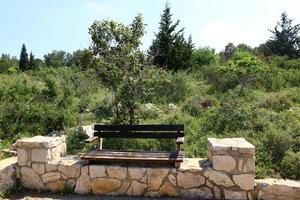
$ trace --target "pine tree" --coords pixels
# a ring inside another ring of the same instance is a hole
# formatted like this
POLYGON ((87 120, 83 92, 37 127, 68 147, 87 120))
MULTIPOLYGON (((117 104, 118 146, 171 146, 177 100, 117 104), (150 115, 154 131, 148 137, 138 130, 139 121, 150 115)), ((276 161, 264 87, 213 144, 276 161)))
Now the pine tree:
POLYGON ((23 44, 22 47, 20 56, 19 65, 19 69, 22 71, 24 71, 28 69, 29 65, 28 55, 25 44, 23 44))
POLYGON ((266 56, 272 55, 287 56, 290 58, 299 58, 300 56, 300 24, 294 25, 292 24, 293 20, 288 18, 287 14, 282 12, 280 22, 278 22, 274 29, 275 30, 270 30, 273 34, 273 35, 266 43, 264 49, 265 47, 265 51, 264 53, 268 55, 266 56))
POLYGON ((193 45, 191 40, 187 42, 183 35, 184 29, 181 29, 177 32, 176 29, 179 24, 179 19, 174 24, 172 21, 172 15, 168 4, 167 2, 162 15, 161 16, 161 20, 159 24, 159 31, 156 35, 156 37, 153 42, 148 52, 152 62, 152 64, 156 65, 162 68, 174 70, 182 69, 186 69, 189 65, 193 48, 193 45))
POLYGON ((33 53, 31 52, 29 56, 29 69, 35 69, 36 65, 35 59, 33 53))

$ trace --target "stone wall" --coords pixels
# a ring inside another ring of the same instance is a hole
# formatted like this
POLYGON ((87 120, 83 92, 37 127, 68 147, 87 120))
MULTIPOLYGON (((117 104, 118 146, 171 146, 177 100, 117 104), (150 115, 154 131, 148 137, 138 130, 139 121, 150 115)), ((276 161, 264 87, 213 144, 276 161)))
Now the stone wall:
POLYGON ((18 158, 17 175, 24 187, 32 189, 44 189, 54 191, 73 191, 80 194, 91 193, 102 195, 125 195, 158 197, 167 196, 190 198, 213 199, 275 199, 283 196, 287 199, 299 199, 299 182, 295 181, 291 187, 286 191, 287 186, 291 185, 265 180, 254 180, 255 148, 243 138, 223 139, 209 139, 209 160, 196 158, 186 158, 179 168, 171 167, 164 167, 123 165, 95 164, 86 166, 79 156, 64 156, 66 149, 64 137, 44 137, 38 136, 17 141, 16 145, 18 149, 18 158), (285 188, 281 190, 277 188, 285 188))
MULTIPOLYGON (((0 161, 0 194, 4 192, 8 189, 12 187, 16 184, 16 163, 17 159, 16 157, 12 157, 0 161)), ((1 200, 1 195, 0 198, 1 200)))

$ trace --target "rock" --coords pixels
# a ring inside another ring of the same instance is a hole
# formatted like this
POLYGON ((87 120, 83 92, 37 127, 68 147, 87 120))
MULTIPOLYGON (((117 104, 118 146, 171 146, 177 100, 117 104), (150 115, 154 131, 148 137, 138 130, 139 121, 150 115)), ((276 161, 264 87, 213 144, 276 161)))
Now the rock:
POLYGON ((267 199, 265 200, 274 199, 280 199, 280 198, 288 200, 292 199, 296 199, 298 200, 300 196, 300 181, 298 180, 293 180, 285 179, 287 180, 281 179, 263 179, 261 180, 256 180, 259 190, 258 195, 258 199, 267 199))
POLYGON ((148 181, 148 190, 155 190, 159 189, 160 185, 161 185, 162 181, 167 174, 168 174, 169 170, 168 168, 149 168, 147 169, 148 181))
POLYGON ((139 183, 138 181, 133 180, 133 181, 127 191, 126 194, 132 196, 138 196, 142 195, 146 188, 146 184, 139 183))
POLYGON ((58 180, 58 181, 47 183, 49 184, 46 184, 45 188, 54 192, 61 191, 63 191, 65 187, 65 182, 61 180, 58 180))
POLYGON ((40 162, 47 163, 51 158, 50 150, 48 149, 33 149, 31 153, 31 161, 40 162))
POLYGON ((74 188, 76 184, 75 180, 71 179, 70 178, 67 182, 67 186, 70 188, 74 188))
POLYGON ((28 155, 26 150, 22 149, 18 149, 17 152, 18 152, 17 155, 18 155, 17 157, 17 161, 19 166, 25 166, 27 163, 28 159, 28 155))
POLYGON ((132 182, 124 180, 121 185, 113 194, 116 195, 125 195, 131 183, 132 182))
POLYGON ((99 178, 104 177, 106 176, 105 171, 105 167, 101 165, 90 165, 89 167, 90 177, 93 178, 99 178))
POLYGON ((214 199, 218 199, 217 200, 221 199, 221 193, 220 189, 216 186, 213 187, 214 195, 214 199))
POLYGON ((53 148, 66 141, 64 136, 60 137, 53 137, 39 136, 35 136, 30 138, 25 138, 17 140, 15 144, 15 147, 19 148, 23 148, 25 147, 31 149, 46 149, 53 148))
POLYGON ((226 187, 230 187, 235 185, 228 175, 224 173, 219 171, 211 170, 210 171, 209 169, 204 172, 204 176, 205 176, 211 181, 217 185, 221 185, 226 187))
POLYGON ((126 178, 127 167, 126 169, 126 167, 116 166, 107 166, 106 169, 110 178, 115 178, 119 180, 122 180, 126 178))
POLYGON ((183 188, 185 189, 195 187, 197 187, 204 184, 205 182, 205 177, 204 177, 200 174, 195 174, 188 172, 183 172, 185 173, 179 172, 178 173, 177 178, 178 182, 178 186, 183 188))
POLYGON ((175 104, 171 103, 169 103, 167 108, 169 109, 167 110, 177 110, 177 106, 175 104))
POLYGON ((176 178, 173 174, 169 174, 168 176, 168 180, 174 185, 176 186, 177 185, 176 182, 176 178))
POLYGON ((231 156, 212 156, 213 169, 218 170, 222 170, 228 172, 232 171, 236 167, 236 163, 235 159, 231 156))
POLYGON ((225 197, 226 200, 247 200, 247 196, 245 191, 235 191, 224 189, 224 193, 225 197))
POLYGON ((243 167, 243 172, 254 172, 255 166, 255 160, 253 156, 252 158, 250 158, 246 159, 246 160, 243 167))
POLYGON ((46 171, 49 172, 57 170, 57 163, 47 163, 45 164, 46 168, 46 171))
POLYGON ((79 175, 88 175, 89 171, 89 166, 85 166, 81 168, 81 174, 79 175))
POLYGON ((75 189, 75 193, 83 194, 90 193, 92 188, 91 183, 90 177, 89 177, 88 173, 82 173, 82 174, 78 179, 76 183, 75 189))
POLYGON ((72 158, 66 158, 61 161, 58 166, 58 170, 62 173, 68 178, 75 178, 79 177, 81 164, 79 160, 72 158))
POLYGON ((37 172, 36 173, 41 175, 42 174, 45 172, 45 165, 43 164, 32 164, 32 167, 33 171, 37 172))
POLYGON ((140 180, 143 176, 146 170, 146 168, 140 167, 128 167, 128 171, 131 178, 136 180, 140 180))
POLYGON ((90 138, 92 138, 94 135, 94 125, 87 125, 83 126, 80 126, 76 128, 76 132, 79 133, 84 133, 90 138))
POLYGON ((112 192, 118 188, 119 186, 120 188, 121 182, 119 180, 108 178, 96 178, 92 180, 92 192, 95 194, 106 194, 112 192))
POLYGON ((253 190, 254 188, 254 178, 255 178, 254 174, 243 174, 239 175, 233 175, 233 180, 241 189, 246 190, 253 190))
POLYGON ((167 182, 164 183, 159 190, 160 197, 161 196, 170 196, 175 197, 179 196, 179 194, 173 184, 167 181, 167 182))
POLYGON ((0 193, 4 192, 8 189, 14 186, 16 182, 17 174, 16 168, 17 169, 19 169, 20 168, 16 166, 17 158, 18 157, 13 157, 5 159, 4 159, 0 161, 0 193))
POLYGON ((149 191, 145 193, 145 196, 154 197, 160 197, 160 195, 158 191, 149 191))
POLYGON ((182 192, 181 193, 183 198, 192 198, 207 199, 211 199, 213 198, 213 194, 212 194, 210 189, 206 187, 202 187, 204 188, 192 189, 186 189, 182 190, 182 192))
POLYGON ((42 189, 44 187, 41 178, 30 168, 26 167, 22 167, 21 170, 21 182, 24 187, 30 189, 42 189))
POLYGON ((42 179, 44 183, 46 183, 56 181, 60 179, 61 177, 59 172, 49 172, 47 173, 42 175, 42 179))

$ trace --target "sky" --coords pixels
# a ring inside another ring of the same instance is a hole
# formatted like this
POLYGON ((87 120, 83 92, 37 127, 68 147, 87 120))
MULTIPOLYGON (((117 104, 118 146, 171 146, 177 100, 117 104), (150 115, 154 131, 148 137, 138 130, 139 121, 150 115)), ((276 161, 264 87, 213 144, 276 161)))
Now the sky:
MULTIPOLYGON (((160 16, 165 6, 166 0, 25 0, 0 0, 0 54, 5 53, 15 56, 19 56, 22 44, 25 43, 28 51, 40 58, 53 50, 62 50, 70 52, 89 47, 91 41, 88 32, 89 26, 96 20, 112 19, 126 24, 130 24, 134 17, 139 13, 143 15, 146 25, 146 33, 142 39, 142 49, 147 50, 155 36, 154 33, 158 31, 158 24, 160 20, 160 16)), ((279 19, 280 15, 283 11, 287 12, 290 18, 293 18, 295 23, 300 23, 300 0, 169 0, 174 21, 180 19, 179 27, 184 27, 186 37, 191 35, 196 48, 201 47, 210 47, 220 51, 224 48, 227 43, 232 42, 236 45, 240 43, 245 43, 253 47, 257 46, 267 40, 272 35, 267 29, 273 29, 279 19)))

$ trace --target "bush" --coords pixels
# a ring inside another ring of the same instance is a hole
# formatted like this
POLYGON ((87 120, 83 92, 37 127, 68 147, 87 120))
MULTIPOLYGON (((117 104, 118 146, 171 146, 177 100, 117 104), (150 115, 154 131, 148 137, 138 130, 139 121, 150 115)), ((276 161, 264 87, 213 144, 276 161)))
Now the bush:
POLYGON ((77 131, 73 131, 69 133, 66 140, 67 148, 68 153, 73 154, 80 152, 84 152, 90 149, 89 145, 85 144, 84 140, 88 138, 88 137, 84 132, 80 131, 76 132, 77 131))
POLYGON ((300 152, 295 153, 291 151, 287 151, 285 154, 281 163, 281 168, 282 174, 284 178, 299 179, 300 179, 300 152))
POLYGON ((211 49, 207 47, 203 48, 195 49, 192 55, 192 63, 193 69, 199 69, 204 66, 207 65, 215 64, 219 61, 219 57, 218 54, 215 53, 214 49, 211 49))

